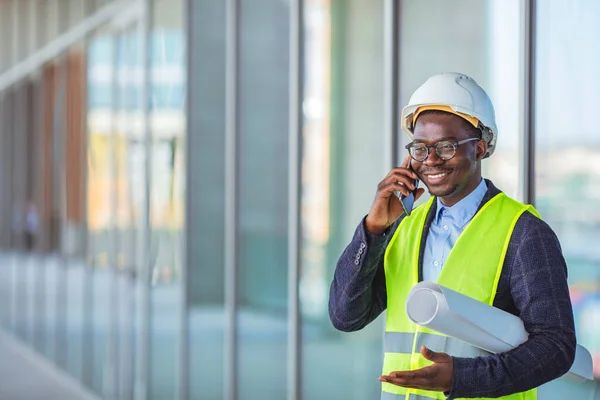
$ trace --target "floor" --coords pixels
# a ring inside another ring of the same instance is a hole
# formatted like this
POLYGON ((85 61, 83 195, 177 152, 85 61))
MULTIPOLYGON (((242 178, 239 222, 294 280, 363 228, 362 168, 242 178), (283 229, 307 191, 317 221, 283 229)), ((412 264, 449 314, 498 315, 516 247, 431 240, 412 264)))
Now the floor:
POLYGON ((58 371, 49 363, 30 350, 6 333, 0 331, 0 400, 39 400, 92 400, 96 398, 81 388, 62 373, 58 371))

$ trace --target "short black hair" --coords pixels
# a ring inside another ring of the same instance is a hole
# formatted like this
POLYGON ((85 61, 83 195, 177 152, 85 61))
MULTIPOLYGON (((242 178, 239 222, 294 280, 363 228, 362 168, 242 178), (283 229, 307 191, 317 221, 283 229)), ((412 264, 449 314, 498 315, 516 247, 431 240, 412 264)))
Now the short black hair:
MULTIPOLYGON (((460 118, 463 124, 464 130, 468 132, 468 138, 477 138, 482 139, 482 132, 480 128, 473 126, 470 122, 463 118, 456 116, 460 118)), ((424 115, 446 115, 448 114, 452 115, 456 115, 449 112, 441 110, 427 110, 420 113, 417 117, 418 118, 424 115)), ((416 119, 413 126, 416 126, 416 119)))

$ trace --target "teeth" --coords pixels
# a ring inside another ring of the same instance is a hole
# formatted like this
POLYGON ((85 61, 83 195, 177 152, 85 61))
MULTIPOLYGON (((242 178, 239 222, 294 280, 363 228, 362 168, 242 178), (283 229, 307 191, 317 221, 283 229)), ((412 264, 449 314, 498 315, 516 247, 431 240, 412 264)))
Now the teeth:
POLYGON ((440 173, 442 174, 433 175, 429 175, 429 177, 435 179, 440 178, 446 175, 446 173, 440 173))

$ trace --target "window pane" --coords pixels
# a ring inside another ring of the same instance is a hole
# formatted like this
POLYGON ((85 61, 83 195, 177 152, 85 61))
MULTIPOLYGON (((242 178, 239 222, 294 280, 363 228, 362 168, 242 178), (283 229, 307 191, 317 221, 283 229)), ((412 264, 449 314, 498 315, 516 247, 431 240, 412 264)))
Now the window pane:
POLYGON ((190 172, 187 191, 189 204, 187 250, 189 301, 189 391, 191 399, 223 399, 224 327, 225 323, 224 310, 224 210, 225 198, 224 194, 225 114, 225 2, 209 0, 188 2, 191 8, 190 41, 190 63, 192 72, 189 76, 190 98, 190 109, 195 110, 189 115, 192 134, 188 135, 187 141, 190 172))
MULTIPOLYGON (((5 253, 11 246, 10 239, 12 228, 12 224, 2 224, 0 227, 0 245, 3 251, 0 257, 0 323, 5 330, 14 334, 13 307, 15 294, 14 289, 16 279, 13 254, 5 253)), ((14 116, 13 107, 13 96, 9 91, 0 92, 0 183, 3 187, 7 187, 12 180, 10 165, 10 156, 12 152, 11 144, 12 121, 14 116)), ((4 191, 0 195, 0 217, 6 221, 10 221, 12 217, 12 209, 11 193, 4 191)), ((3 14, 0 18, 4 18, 3 14)))
POLYGON ((115 54, 116 39, 108 31, 98 31, 89 40, 87 62, 88 107, 86 119, 87 125, 87 226, 87 262, 91 271, 91 309, 87 310, 91 334, 91 348, 84 351, 84 383, 98 394, 104 393, 107 376, 107 356, 109 349, 109 338, 111 295, 111 283, 110 258, 114 248, 113 219, 114 200, 116 196, 114 174, 113 128, 116 123, 112 110, 113 100, 113 82, 116 76, 114 68, 116 63, 115 54), (106 92, 106 102, 95 101, 99 92, 106 92))
POLYGON ((33 250, 33 233, 29 225, 30 207, 34 207, 33 193, 30 187, 30 178, 31 166, 29 161, 33 158, 30 152, 31 136, 33 132, 31 110, 33 85, 27 82, 15 89, 15 117, 12 132, 11 162, 12 180, 12 185, 7 185, 7 192, 12 193, 12 232, 13 236, 12 247, 16 250, 15 259, 17 269, 15 271, 15 320, 15 332, 20 339, 31 344, 33 343, 31 320, 28 314, 29 307, 33 302, 30 289, 33 285, 32 275, 28 273, 34 260, 21 252, 33 250))
MULTIPOLYGON (((150 219, 152 235, 150 251, 152 255, 151 340, 150 399, 176 398, 179 379, 179 334, 181 326, 181 273, 183 257, 184 199, 184 163, 185 145, 184 74, 185 66, 182 0, 154 0, 154 18, 151 37, 151 129, 152 151, 150 158, 152 163, 149 181, 151 194, 150 219)), ((136 66, 142 68, 141 56, 136 66)))
POLYGON ((279 0, 262 0, 253 2, 240 2, 239 106, 239 226, 238 322, 239 363, 237 367, 240 399, 286 398, 287 291, 288 261, 287 257, 288 205, 288 111, 289 43, 289 3, 279 0))
POLYGON ((329 287, 337 260, 348 243, 357 225, 368 211, 378 183, 386 173, 384 164, 383 105, 384 92, 382 75, 384 68, 383 28, 384 24, 384 2, 363 0, 337 1, 314 0, 306 2, 305 19, 305 43, 306 55, 302 175, 302 261, 300 281, 300 301, 302 320, 302 392, 304 399, 373 399, 379 397, 380 385, 377 379, 382 367, 382 317, 357 333, 343 333, 334 329, 328 317, 329 287))
POLYGON ((135 362, 135 321, 142 304, 136 299, 136 284, 140 284, 144 279, 135 279, 144 262, 144 258, 140 254, 140 247, 145 254, 148 250, 143 240, 144 203, 145 189, 148 182, 144 173, 144 148, 139 119, 139 99, 141 80, 135 78, 140 76, 141 66, 141 37, 138 25, 133 24, 121 32, 115 32, 115 63, 116 71, 113 82, 116 93, 114 100, 114 127, 112 143, 114 155, 112 159, 114 171, 114 202, 111 211, 114 224, 113 239, 114 243, 110 260, 112 269, 111 292, 116 298, 114 310, 110 317, 111 335, 109 343, 109 365, 106 370, 114 375, 107 378, 113 380, 113 392, 124 398, 131 398, 133 391, 133 366, 135 362))
POLYGON ((85 136, 86 132, 84 118, 86 114, 85 89, 86 78, 85 47, 79 44, 70 49, 65 57, 66 83, 65 142, 64 173, 65 185, 64 190, 65 200, 64 222, 62 238, 63 266, 66 267, 65 276, 66 295, 62 297, 66 314, 66 328, 64 345, 66 354, 66 369, 78 380, 83 380, 85 337, 87 320, 85 307, 89 307, 89 270, 85 268, 85 224, 84 215, 86 190, 84 186, 85 181, 86 161, 85 136))
POLYGON ((600 240, 600 215, 597 210, 600 199, 600 171, 597 166, 600 155, 600 137, 597 130, 597 110, 600 106, 600 81, 597 77, 600 64, 600 25, 596 22, 600 17, 600 3, 592 0, 585 0, 570 4, 559 2, 538 2, 537 12, 536 91, 535 95, 536 101, 536 165, 536 206, 544 219, 557 233, 568 265, 569 281, 574 310, 578 342, 590 351, 594 359, 595 376, 600 377, 600 251, 597 244, 600 240))
POLYGON ((25 203, 26 197, 24 175, 26 165, 25 143, 27 123, 28 120, 25 107, 27 86, 23 85, 15 89, 14 96, 14 109, 15 115, 12 133, 11 159, 12 185, 7 185, 12 195, 12 247, 16 250, 15 259, 16 264, 14 293, 15 305, 15 335, 26 342, 28 327, 26 313, 27 296, 26 291, 26 267, 20 267, 28 261, 20 254, 25 245, 24 228, 25 203))
MULTIPOLYGON (((520 199, 521 165, 521 154, 519 150, 521 99, 519 91, 521 83, 520 64, 521 34, 520 25, 521 2, 517 0, 490 0, 484 1, 462 0, 450 2, 435 0, 426 0, 415 2, 402 2, 400 46, 400 107, 407 104, 411 94, 430 76, 442 72, 459 72, 471 76, 488 93, 495 107, 498 130, 497 148, 494 155, 482 162, 483 176, 490 179, 501 190, 513 198, 520 199)), ((401 132, 401 140, 408 144, 408 137, 401 132)), ((406 153, 402 146, 401 161, 406 153)), ((418 203, 425 201, 427 196, 422 196, 418 203)))

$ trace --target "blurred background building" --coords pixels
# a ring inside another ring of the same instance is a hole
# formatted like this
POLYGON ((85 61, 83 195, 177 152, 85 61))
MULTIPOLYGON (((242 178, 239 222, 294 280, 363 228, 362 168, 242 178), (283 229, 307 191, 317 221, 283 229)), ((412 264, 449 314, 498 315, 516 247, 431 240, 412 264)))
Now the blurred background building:
POLYGON ((600 377, 600 139, 596 114, 600 104, 600 2, 593 0, 112 0, 0 0, 0 246, 0 321, 3 332, 40 356, 68 381, 95 397, 110 399, 378 399, 382 351, 383 316, 358 333, 336 332, 327 316, 328 289, 338 257, 371 204, 378 181, 404 157, 407 140, 398 128, 399 111, 412 93, 428 76, 441 71, 463 72, 475 78, 491 95, 497 114, 499 138, 497 153, 484 163, 486 176, 509 195, 535 205, 560 238, 567 261, 579 341, 595 356, 595 374, 600 377))

